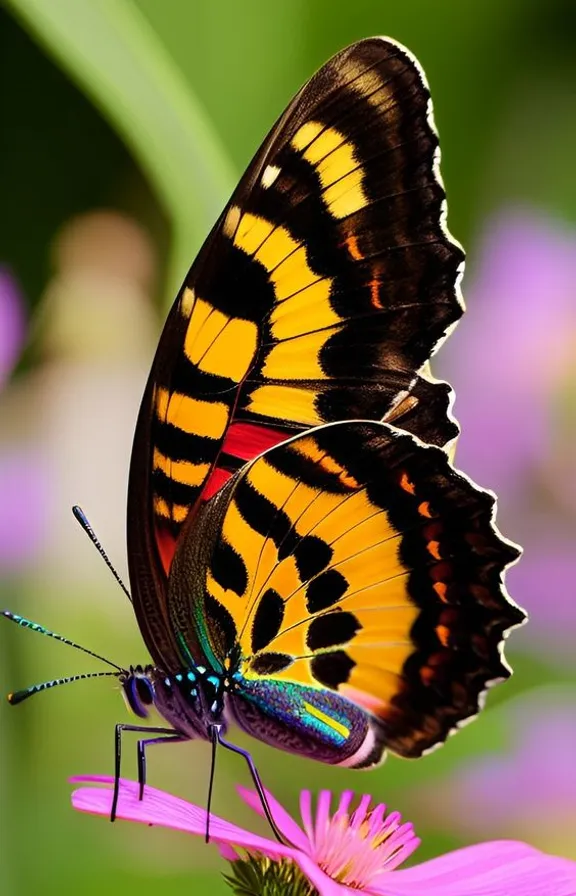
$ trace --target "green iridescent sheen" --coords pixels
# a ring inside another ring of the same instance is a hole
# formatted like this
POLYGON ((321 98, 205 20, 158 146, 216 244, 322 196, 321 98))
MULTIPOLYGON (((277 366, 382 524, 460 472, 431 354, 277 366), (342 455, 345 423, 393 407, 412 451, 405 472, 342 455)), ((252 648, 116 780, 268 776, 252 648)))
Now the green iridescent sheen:
MULTIPOLYGON (((212 647, 208 632, 207 621, 203 612, 203 603, 199 601, 197 606, 193 607, 193 615, 195 623, 195 630, 205 661, 205 665, 216 671, 222 671, 222 664, 216 656, 212 647)), ((178 638, 181 645, 191 657, 190 652, 186 646, 184 637, 182 633, 178 633, 178 638)), ((193 659, 191 664, 195 665, 193 659)))

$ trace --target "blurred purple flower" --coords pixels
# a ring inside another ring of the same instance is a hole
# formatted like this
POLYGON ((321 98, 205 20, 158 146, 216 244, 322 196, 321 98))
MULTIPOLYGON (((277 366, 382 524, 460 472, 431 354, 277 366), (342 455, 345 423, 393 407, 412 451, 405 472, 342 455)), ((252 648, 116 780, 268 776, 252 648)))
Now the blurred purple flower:
POLYGON ((14 278, 6 267, 0 266, 0 388, 8 378, 19 356, 24 341, 25 331, 25 314, 24 305, 20 291, 14 278))
MULTIPOLYGON (((341 896, 364 893, 372 896, 478 896, 576 896, 576 863, 541 853, 525 844, 512 841, 486 843, 461 849, 407 869, 397 870, 397 866, 412 853, 419 843, 410 824, 402 824, 399 812, 388 813, 384 805, 373 806, 369 796, 362 797, 356 809, 351 809, 353 794, 349 790, 341 795, 336 812, 331 812, 331 793, 323 790, 313 813, 310 791, 301 791, 302 826, 295 822, 271 794, 267 794, 272 815, 287 844, 255 835, 215 816, 211 816, 210 828, 212 839, 219 845, 224 856, 233 863, 238 859, 237 848, 245 849, 250 856, 264 856, 277 865, 287 860, 296 866, 320 896, 341 896)), ((143 802, 138 800, 139 788, 135 782, 122 781, 117 817, 147 824, 156 824, 197 835, 204 835, 206 826, 206 811, 157 789, 147 788, 143 802)), ((105 784, 106 788, 82 787, 71 798, 76 809, 109 817, 113 782, 110 778, 88 777, 75 779, 78 783, 105 784)), ((255 793, 241 789, 241 795, 251 808, 263 815, 259 799, 255 793)), ((285 893, 295 892, 293 884, 285 893)))
POLYGON ((44 509, 46 505, 47 480, 40 453, 32 450, 23 448, 19 450, 9 449, 0 450, 0 492, 2 499, 0 506, 0 575, 14 574, 19 572, 39 554, 45 529, 44 509))
POLYGON ((457 454, 457 464, 478 481, 510 496, 522 494, 527 475, 538 466, 549 447, 549 435, 552 413, 552 394, 573 354, 576 329, 576 233, 542 216, 520 211, 504 212, 492 221, 477 254, 475 273, 465 289, 468 311, 453 338, 449 340, 438 357, 437 371, 454 385, 457 397, 455 410, 462 427, 457 454))
MULTIPOLYGON (((39 453, 23 451, 3 443, 0 447, 0 493, 2 497, 0 508, 0 573, 16 572, 36 550, 39 536, 38 515, 38 490, 41 482, 38 471, 39 453)), ((18 285, 8 268, 0 265, 0 389, 6 384, 17 361, 24 343, 26 324, 25 307, 18 285)))
POLYGON ((529 622, 514 634, 516 647, 524 646, 544 653, 547 658, 564 664, 573 662, 576 633, 576 599, 574 595, 574 581, 576 569, 574 554, 576 532, 569 521, 534 514, 529 530, 525 522, 521 539, 525 552, 518 564, 507 573, 507 584, 511 594, 529 611, 529 622))
POLYGON ((451 769, 449 776, 419 791, 417 797, 420 806, 425 802, 436 826, 441 818, 447 828, 465 832, 469 836, 482 836, 488 833, 503 837, 520 834, 544 850, 567 853, 576 860, 576 704, 573 688, 552 686, 531 693, 506 704, 493 712, 493 719, 499 714, 512 742, 507 751, 469 761, 459 769, 451 769))
POLYGON ((499 515, 507 534, 522 544, 526 553, 506 579, 512 596, 527 610, 532 622, 517 634, 516 645, 526 644, 558 657, 572 653, 576 629, 576 603, 573 597, 573 544, 576 537, 576 508, 561 520, 549 482, 566 493, 568 466, 561 467, 558 456, 558 395, 566 392, 566 380, 572 375, 576 345, 576 232, 542 216, 518 210, 505 212, 493 220, 479 249, 475 273, 465 289, 468 311, 457 331, 438 356, 438 372, 454 384, 457 396, 455 412, 462 426, 455 463, 480 484, 496 490, 502 500, 499 515))

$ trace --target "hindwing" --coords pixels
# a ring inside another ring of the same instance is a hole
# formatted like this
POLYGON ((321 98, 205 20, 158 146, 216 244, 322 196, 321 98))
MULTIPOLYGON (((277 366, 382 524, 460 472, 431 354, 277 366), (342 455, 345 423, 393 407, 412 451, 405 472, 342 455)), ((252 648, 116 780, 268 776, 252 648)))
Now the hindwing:
POLYGON ((137 617, 149 647, 155 653, 163 635, 151 631, 150 613, 157 614, 181 528, 200 497, 213 495, 241 464, 300 429, 345 418, 387 418, 433 444, 445 444, 458 431, 448 413, 449 388, 418 374, 463 310, 457 289, 464 254, 444 228, 445 196, 438 171, 438 142, 432 119, 429 90, 419 65, 408 52, 390 40, 376 38, 358 42, 335 56, 305 85, 263 143, 189 273, 166 322, 145 394, 135 437, 130 479, 128 519, 130 569, 137 617))
MULTIPOLYGON (((275 719, 284 705, 284 727, 302 725, 296 702, 301 691, 305 704, 326 717, 329 691, 344 699, 337 707, 343 725, 342 713, 351 702, 373 720, 380 746, 413 757, 445 738, 452 728, 478 711, 480 698, 489 683, 510 674, 501 654, 504 635, 525 616, 509 599, 503 585, 504 570, 520 554, 516 547, 502 539, 492 523, 495 498, 452 469, 444 452, 382 423, 344 422, 316 428, 275 447, 244 467, 217 497, 200 511, 192 532, 186 532, 175 559, 169 598, 172 625, 187 641, 197 639, 199 618, 216 668, 238 670, 237 714, 242 725, 242 699, 275 719)), ((339 748, 331 761, 345 761, 347 754, 339 748)))

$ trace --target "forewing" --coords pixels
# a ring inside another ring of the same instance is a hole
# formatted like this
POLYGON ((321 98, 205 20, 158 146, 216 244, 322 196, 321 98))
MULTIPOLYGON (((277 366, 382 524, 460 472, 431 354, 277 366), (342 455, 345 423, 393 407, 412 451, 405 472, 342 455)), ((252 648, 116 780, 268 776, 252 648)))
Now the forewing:
MULTIPOLYGON (((377 736, 372 750, 387 747, 404 756, 416 756, 445 738, 451 729, 477 712, 483 692, 490 683, 510 674, 501 654, 506 632, 525 616, 509 599, 503 585, 504 570, 518 555, 519 549, 502 539, 492 523, 495 498, 452 469, 445 453, 383 423, 349 422, 320 427, 273 448, 244 468, 217 499, 202 510, 195 536, 201 535, 206 548, 204 605, 198 588, 186 609, 186 594, 180 593, 178 625, 181 630, 196 612, 206 619, 222 668, 238 668, 238 716, 249 714, 240 701, 250 706, 279 719, 271 708, 283 687, 293 704, 305 702, 314 709, 314 691, 318 691, 317 711, 326 716, 327 693, 340 712, 348 701, 363 710, 377 736)), ((349 758, 358 750, 336 752, 334 762, 349 758)), ((191 546, 185 544, 175 560, 188 555, 191 546)))
POLYGON ((144 398, 134 446, 129 499, 129 555, 136 613, 145 632, 148 602, 154 603, 155 590, 140 585, 140 576, 162 584, 170 568, 180 528, 201 495, 212 495, 241 463, 302 428, 332 420, 356 417, 382 418, 403 401, 420 438, 442 444, 455 435, 456 427, 447 414, 448 398, 444 385, 422 385, 417 373, 463 311, 456 291, 463 254, 444 228, 444 193, 437 170, 437 138, 432 121, 429 91, 417 62, 395 42, 374 38, 357 43, 332 58, 301 90, 257 154, 187 277, 166 323, 144 398), (437 412, 419 417, 423 392, 437 412))

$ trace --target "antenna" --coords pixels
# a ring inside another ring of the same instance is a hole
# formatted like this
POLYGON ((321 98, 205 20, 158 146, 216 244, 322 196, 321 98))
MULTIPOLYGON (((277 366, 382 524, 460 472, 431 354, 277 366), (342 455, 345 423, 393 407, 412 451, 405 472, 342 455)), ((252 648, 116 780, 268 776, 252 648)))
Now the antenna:
POLYGON ((94 545, 112 573, 115 579, 131 602, 133 601, 130 594, 119 575, 116 571, 95 533, 83 511, 78 505, 73 505, 72 510, 74 516, 91 541, 94 545))
POLYGON ((90 673, 79 674, 63 678, 52 680, 37 684, 16 692, 8 694, 7 698, 10 705, 17 705, 35 694, 56 686, 90 678, 118 676, 116 672, 95 672, 90 673))
MULTIPOLYGON (((126 671, 116 664, 96 653, 91 651, 68 639, 48 629, 41 625, 12 612, 8 610, 1 610, 0 614, 6 618, 24 628, 27 628, 52 638, 77 649, 103 662, 117 670, 117 673, 106 673, 111 674, 123 673, 126 671)), ((98 675, 104 673, 94 673, 98 675)))

